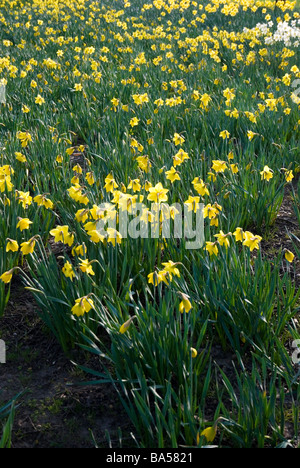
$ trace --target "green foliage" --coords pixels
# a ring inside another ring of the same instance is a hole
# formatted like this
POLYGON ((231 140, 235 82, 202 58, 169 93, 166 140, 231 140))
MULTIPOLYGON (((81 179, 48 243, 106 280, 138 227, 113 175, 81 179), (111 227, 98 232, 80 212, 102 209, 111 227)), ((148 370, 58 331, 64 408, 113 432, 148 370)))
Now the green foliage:
POLYGON ((20 397, 22 393, 16 395, 12 400, 5 404, 0 407, 0 426, 2 429, 2 435, 0 441, 0 448, 11 448, 11 442, 14 418, 15 417, 16 401, 20 397))

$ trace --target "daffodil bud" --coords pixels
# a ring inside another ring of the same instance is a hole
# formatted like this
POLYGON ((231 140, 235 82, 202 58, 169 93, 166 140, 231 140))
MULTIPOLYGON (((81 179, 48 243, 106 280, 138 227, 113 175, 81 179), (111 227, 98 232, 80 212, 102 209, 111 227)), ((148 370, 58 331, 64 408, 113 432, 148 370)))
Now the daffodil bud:
POLYGON ((131 324, 136 317, 137 316, 134 316, 132 317, 122 324, 122 325, 119 330, 120 333, 123 334, 128 330, 131 324))

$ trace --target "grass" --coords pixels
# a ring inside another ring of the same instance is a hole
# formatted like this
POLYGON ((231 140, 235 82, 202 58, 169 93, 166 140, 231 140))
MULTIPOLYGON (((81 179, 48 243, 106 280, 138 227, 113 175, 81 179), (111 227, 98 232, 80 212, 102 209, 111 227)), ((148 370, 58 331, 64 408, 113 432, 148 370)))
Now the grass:
POLYGON ((5 404, 2 404, 0 408, 0 417, 1 431, 0 448, 11 448, 12 444, 12 437, 14 418, 15 417, 16 401, 22 395, 20 394, 14 396, 12 400, 5 404))

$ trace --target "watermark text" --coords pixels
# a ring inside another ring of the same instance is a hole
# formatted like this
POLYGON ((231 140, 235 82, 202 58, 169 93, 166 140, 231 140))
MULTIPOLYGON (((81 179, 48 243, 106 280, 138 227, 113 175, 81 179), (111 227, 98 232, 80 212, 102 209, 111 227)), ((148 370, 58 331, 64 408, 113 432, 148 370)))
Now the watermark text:
POLYGON ((6 345, 4 341, 5 340, 0 340, 0 364, 5 364, 6 362, 6 345))

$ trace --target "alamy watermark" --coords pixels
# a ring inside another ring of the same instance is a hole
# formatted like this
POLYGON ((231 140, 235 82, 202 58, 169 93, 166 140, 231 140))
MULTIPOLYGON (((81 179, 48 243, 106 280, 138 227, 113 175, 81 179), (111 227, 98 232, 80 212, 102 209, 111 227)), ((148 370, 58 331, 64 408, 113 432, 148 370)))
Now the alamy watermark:
POLYGON ((300 79, 297 79, 293 81, 291 85, 294 88, 298 88, 292 93, 297 97, 299 97, 300 91, 300 79))
POLYGON ((119 210, 117 211, 115 205, 108 203, 103 203, 97 207, 97 213, 101 219, 97 223, 97 233, 102 238, 117 238, 146 239, 182 239, 185 243, 185 248, 189 250, 200 249, 204 243, 204 204, 195 203, 189 205, 176 203, 172 205, 165 203, 153 203, 150 209, 142 203, 136 203, 125 197, 119 201, 119 210))
POLYGON ((0 80, 0 104, 6 104, 6 85, 2 83, 1 82, 0 80))
POLYGON ((0 340, 0 364, 5 364, 6 362, 6 345, 4 341, 5 340, 0 340))
POLYGON ((295 349, 295 350, 292 355, 292 360, 293 364, 297 364, 300 365, 300 339, 296 339, 298 340, 294 340, 292 344, 292 348, 295 349))

